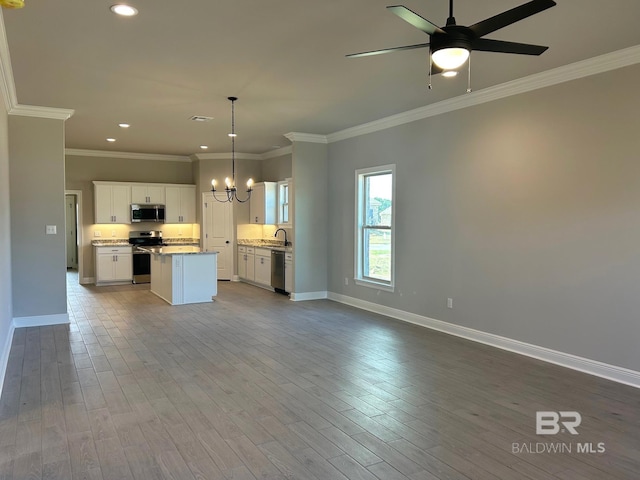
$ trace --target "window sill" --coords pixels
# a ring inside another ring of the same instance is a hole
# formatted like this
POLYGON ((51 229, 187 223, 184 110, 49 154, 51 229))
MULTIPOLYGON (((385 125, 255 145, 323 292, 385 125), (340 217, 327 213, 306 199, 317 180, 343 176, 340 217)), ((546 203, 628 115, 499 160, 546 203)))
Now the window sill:
POLYGON ((394 286, 389 284, 381 283, 369 280, 359 279, 355 278, 353 282, 357 285, 372 288, 389 292, 394 292, 394 286))

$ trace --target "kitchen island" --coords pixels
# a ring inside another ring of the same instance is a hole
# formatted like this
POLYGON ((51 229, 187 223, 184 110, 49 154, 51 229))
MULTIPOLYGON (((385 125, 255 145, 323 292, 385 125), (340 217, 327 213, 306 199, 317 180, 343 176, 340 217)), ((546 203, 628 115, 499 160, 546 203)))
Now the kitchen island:
POLYGON ((151 292, 158 296, 172 305, 178 305, 196 303, 212 302, 217 293, 217 252, 206 252, 195 246, 165 246, 161 247, 140 247, 151 254, 151 292))

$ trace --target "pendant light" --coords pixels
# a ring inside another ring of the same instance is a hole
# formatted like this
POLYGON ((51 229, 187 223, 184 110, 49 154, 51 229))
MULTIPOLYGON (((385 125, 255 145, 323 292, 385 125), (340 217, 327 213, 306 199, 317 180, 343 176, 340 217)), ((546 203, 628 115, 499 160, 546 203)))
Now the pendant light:
POLYGON ((250 178, 247 182, 247 198, 243 199, 240 199, 237 194, 237 190, 235 180, 235 139, 236 135, 235 130, 235 101, 239 98, 235 97, 227 97, 231 102, 231 132, 229 135, 232 141, 232 174, 231 178, 227 177, 225 179, 225 186, 224 191, 226 194, 222 199, 218 198, 216 188, 216 179, 212 179, 211 184, 212 186, 211 191, 213 194, 214 199, 220 202, 232 202, 235 200, 241 203, 245 203, 250 199, 252 190, 253 180, 250 178))

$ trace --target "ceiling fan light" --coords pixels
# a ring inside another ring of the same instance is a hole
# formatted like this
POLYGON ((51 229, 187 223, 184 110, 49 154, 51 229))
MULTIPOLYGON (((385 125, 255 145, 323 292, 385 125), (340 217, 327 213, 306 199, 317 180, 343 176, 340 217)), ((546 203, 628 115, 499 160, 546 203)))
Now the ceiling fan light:
POLYGON ((138 14, 138 10, 130 5, 122 4, 115 4, 110 7, 110 10, 114 13, 121 16, 134 16, 138 14))
POLYGON ((453 48, 445 48, 437 50, 432 53, 432 60, 437 66, 445 70, 452 70, 458 68, 466 62, 469 56, 469 50, 462 48, 455 47, 453 48))

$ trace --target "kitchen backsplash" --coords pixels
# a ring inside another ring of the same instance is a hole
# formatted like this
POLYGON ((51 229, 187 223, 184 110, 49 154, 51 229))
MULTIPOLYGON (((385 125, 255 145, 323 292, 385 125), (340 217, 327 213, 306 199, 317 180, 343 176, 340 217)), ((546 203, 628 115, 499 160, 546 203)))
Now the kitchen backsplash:
POLYGON ((139 223, 137 224, 95 224, 90 226, 90 237, 92 241, 99 241, 104 242, 110 239, 128 239, 130 231, 145 230, 158 230, 162 231, 164 239, 171 238, 178 238, 183 239, 182 244, 185 240, 194 239, 198 242, 200 237, 200 224, 168 224, 146 223, 139 223), (100 232, 100 235, 96 237, 95 232, 100 232))
MULTIPOLYGON (((237 226, 237 233, 236 237, 238 245, 249 245, 280 246, 284 245, 284 237, 282 233, 275 237, 275 233, 278 228, 278 225, 267 225, 243 224, 237 226)), ((288 241, 292 241, 291 229, 287 228, 288 241)))

